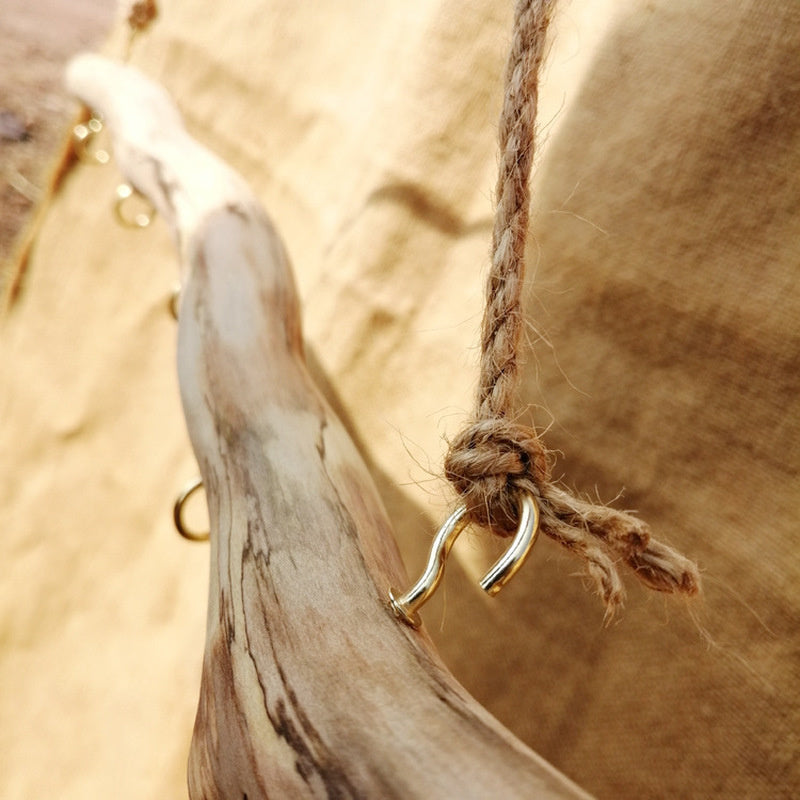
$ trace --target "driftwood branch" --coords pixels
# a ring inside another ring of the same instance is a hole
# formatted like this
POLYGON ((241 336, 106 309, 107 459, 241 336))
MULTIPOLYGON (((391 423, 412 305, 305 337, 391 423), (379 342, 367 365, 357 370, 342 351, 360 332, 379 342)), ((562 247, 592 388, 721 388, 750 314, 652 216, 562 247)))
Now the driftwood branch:
POLYGON ((189 764, 191 798, 337 797, 392 798, 585 798, 582 792, 509 733, 466 693, 440 662, 427 636, 396 621, 387 603, 389 588, 408 585, 387 519, 371 478, 342 426, 314 386, 305 367, 297 296, 283 245, 245 181, 188 135, 168 94, 134 70, 96 56, 80 56, 68 69, 70 91, 103 117, 111 133, 116 162, 126 179, 148 198, 171 227, 180 251, 183 284, 178 337, 178 371, 188 430, 206 488, 211 523, 210 586, 207 635, 199 703, 189 764))

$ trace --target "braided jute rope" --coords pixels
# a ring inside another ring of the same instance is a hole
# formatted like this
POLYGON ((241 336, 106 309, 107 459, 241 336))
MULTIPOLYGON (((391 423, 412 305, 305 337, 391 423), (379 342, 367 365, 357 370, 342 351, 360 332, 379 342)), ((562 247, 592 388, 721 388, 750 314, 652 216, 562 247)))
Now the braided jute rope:
POLYGON ((548 455, 535 430, 510 419, 519 382, 517 352, 525 322, 521 306, 525 266, 524 260, 530 199, 529 180, 533 159, 539 71, 543 58, 547 28, 555 0, 518 0, 515 10, 513 37, 505 78, 505 97, 499 124, 500 166, 496 194, 496 208, 490 273, 488 279, 482 333, 479 389, 473 419, 451 444, 445 460, 445 474, 466 503, 472 521, 500 535, 510 535, 517 526, 517 494, 524 490, 535 496, 540 508, 541 530, 585 561, 586 571, 606 605, 609 617, 624 600, 624 590, 617 569, 618 561, 628 565, 642 582, 654 590, 694 595, 699 591, 700 579, 696 565, 672 549, 652 539, 646 523, 626 513, 578 499, 551 481, 548 455))

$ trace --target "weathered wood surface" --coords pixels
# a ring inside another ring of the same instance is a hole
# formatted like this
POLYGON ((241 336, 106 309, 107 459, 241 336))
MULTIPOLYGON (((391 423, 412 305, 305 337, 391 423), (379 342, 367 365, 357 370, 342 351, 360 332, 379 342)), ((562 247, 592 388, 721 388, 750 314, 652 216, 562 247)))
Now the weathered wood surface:
POLYGON ((206 644, 199 703, 189 764, 191 798, 337 797, 388 798, 554 798, 587 796, 497 723, 447 672, 425 634, 398 623, 387 606, 388 589, 408 585, 389 523, 371 479, 347 434, 312 382, 305 367, 297 297, 284 247, 245 181, 185 133, 178 111, 164 91, 134 70, 96 56, 81 56, 70 65, 67 83, 74 94, 104 118, 112 136, 115 160, 127 180, 150 199, 173 230, 180 253, 183 285, 178 336, 178 372, 188 430, 206 488, 211 524, 210 582, 206 644))

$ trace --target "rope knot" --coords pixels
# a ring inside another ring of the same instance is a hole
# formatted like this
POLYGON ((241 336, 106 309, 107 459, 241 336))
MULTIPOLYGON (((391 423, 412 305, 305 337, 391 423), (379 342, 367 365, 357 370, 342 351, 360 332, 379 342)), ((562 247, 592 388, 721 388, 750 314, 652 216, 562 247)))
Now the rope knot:
POLYGON ((518 494, 523 491, 532 493, 540 509, 540 526, 543 532, 585 561, 587 572, 606 604, 609 615, 620 605, 624 594, 616 564, 623 560, 647 586, 660 591, 696 594, 701 580, 696 566, 674 550, 651 539, 647 525, 627 513, 579 499, 550 481, 547 453, 533 429, 509 421, 519 386, 518 350, 525 322, 522 306, 530 193, 529 180, 533 157, 539 70, 545 53, 546 32, 554 0, 517 0, 511 49, 506 71, 504 104, 498 126, 500 157, 492 254, 481 334, 480 374, 474 415, 470 424, 451 444, 444 463, 445 474, 465 503, 470 519, 500 535, 511 535, 517 527, 518 494))
POLYGON ((513 535, 518 525, 517 493, 523 490, 536 492, 537 488, 549 479, 549 466, 546 451, 532 428, 500 418, 476 420, 467 426, 451 444, 444 463, 445 475, 465 502, 470 518, 478 524, 490 528, 500 536, 513 535))

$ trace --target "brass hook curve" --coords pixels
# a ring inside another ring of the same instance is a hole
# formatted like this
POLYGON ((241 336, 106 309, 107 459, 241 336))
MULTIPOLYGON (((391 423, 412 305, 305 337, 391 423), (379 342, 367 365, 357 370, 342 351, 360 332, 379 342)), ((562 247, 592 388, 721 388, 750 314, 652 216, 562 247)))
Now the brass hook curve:
POLYGON ((144 197, 129 184, 120 184, 116 190, 113 208, 116 219, 122 226, 130 228, 147 228, 151 223, 155 214, 155 209, 151 204, 148 211, 141 211, 131 216, 126 215, 123 210, 126 201, 135 195, 139 197, 144 197))
POLYGON ((173 287, 168 303, 168 308, 173 319, 177 321, 179 318, 179 312, 182 286, 178 284, 173 287))
POLYGON ((184 522, 183 517, 183 510, 190 497, 196 492, 203 487, 203 483, 202 478, 196 478, 189 483, 176 498, 173 509, 173 518, 174 524, 179 534, 185 538, 191 541, 203 542, 208 540, 210 536, 210 532, 196 532, 189 529, 184 522))
MULTIPOLYGON (((421 619, 417 610, 431 598, 443 576, 446 559, 456 539, 468 523, 466 506, 460 506, 444 523, 435 536, 424 572, 415 584, 405 593, 396 598, 393 588, 389 593, 390 605, 398 619, 414 628, 421 626, 421 619)), ((533 496, 526 493, 520 496, 518 529, 511 545, 480 581, 481 588, 491 596, 495 595, 516 573, 527 558, 538 534, 539 522, 539 508, 533 496)))

